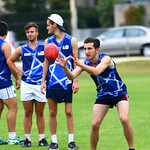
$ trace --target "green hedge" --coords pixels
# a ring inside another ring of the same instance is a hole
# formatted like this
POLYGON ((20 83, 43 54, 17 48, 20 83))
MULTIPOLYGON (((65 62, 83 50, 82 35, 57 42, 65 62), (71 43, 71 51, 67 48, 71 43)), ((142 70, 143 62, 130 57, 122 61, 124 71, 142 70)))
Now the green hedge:
POLYGON ((46 26, 46 22, 47 18, 50 14, 55 13, 60 14, 64 19, 64 26, 66 30, 66 32, 70 34, 71 32, 71 27, 70 18, 71 16, 70 11, 64 10, 58 11, 54 11, 55 10, 51 11, 38 12, 28 13, 22 13, 14 14, 4 15, 0 16, 0 20, 6 21, 9 24, 10 30, 14 31, 16 36, 16 39, 20 41, 25 40, 27 40, 26 37, 24 29, 24 27, 28 22, 33 21, 37 23, 39 27, 39 34, 38 38, 39 40, 43 40, 47 38, 49 35, 47 33, 46 26))
POLYGON ((78 16, 78 28, 93 28, 100 27, 100 25, 98 21, 99 16, 97 11, 95 7, 79 7, 77 8, 78 16))

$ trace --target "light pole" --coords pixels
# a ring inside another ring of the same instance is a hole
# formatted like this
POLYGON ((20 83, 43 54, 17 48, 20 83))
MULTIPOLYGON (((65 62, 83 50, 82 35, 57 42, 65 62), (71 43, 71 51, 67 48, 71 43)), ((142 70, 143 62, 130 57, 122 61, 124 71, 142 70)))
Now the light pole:
POLYGON ((76 29, 77 29, 77 15, 76 4, 76 0, 70 0, 70 4, 71 18, 71 26, 73 30, 76 29))

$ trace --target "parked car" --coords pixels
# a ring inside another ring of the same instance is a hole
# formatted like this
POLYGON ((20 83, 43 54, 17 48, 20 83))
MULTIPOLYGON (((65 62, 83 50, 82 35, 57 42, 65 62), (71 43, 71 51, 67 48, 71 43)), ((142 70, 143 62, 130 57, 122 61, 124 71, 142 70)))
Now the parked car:
MULTIPOLYGON (((111 56, 118 56, 125 55, 129 56, 130 55, 141 54, 145 56, 150 56, 150 28, 143 26, 121 26, 123 27, 118 27, 110 29, 107 31, 96 37, 97 38, 99 39, 101 43, 100 46, 100 52, 103 53, 107 54, 111 56)), ((84 58, 85 56, 83 46, 84 41, 79 41, 78 44, 79 54, 79 58, 84 58)))

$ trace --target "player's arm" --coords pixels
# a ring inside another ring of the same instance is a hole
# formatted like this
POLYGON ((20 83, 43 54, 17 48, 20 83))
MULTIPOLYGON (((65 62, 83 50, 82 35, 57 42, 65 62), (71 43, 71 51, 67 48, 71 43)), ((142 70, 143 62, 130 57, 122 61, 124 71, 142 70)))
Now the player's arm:
MULTIPOLYGON (((45 85, 46 77, 48 72, 48 68, 49 68, 49 60, 48 60, 45 57, 44 64, 43 64, 43 75, 42 75, 41 93, 43 93, 44 94, 45 92, 44 91, 46 91, 46 84, 45 85), (45 90, 43 91, 43 90, 45 90)), ((44 45, 46 47, 47 44, 47 39, 45 40, 45 44, 44 45)))
POLYGON ((63 59, 61 53, 60 55, 59 53, 60 57, 58 57, 56 64, 59 64, 63 69, 67 77, 71 80, 73 80, 80 75, 80 73, 84 70, 82 68, 78 66, 72 71, 70 71, 70 70, 67 66, 67 61, 68 61, 70 57, 66 58, 68 59, 63 59))
POLYGON ((21 47, 18 47, 15 51, 9 58, 7 62, 9 67, 12 72, 12 73, 16 73, 20 75, 21 77, 23 75, 22 70, 18 69, 15 64, 15 62, 21 55, 21 47))
POLYGON ((14 77, 16 81, 15 80, 16 84, 16 89, 19 89, 20 87, 20 82, 19 77, 17 73, 17 72, 11 70, 10 66, 9 66, 8 61, 11 56, 11 47, 9 43, 4 43, 2 47, 2 49, 4 53, 5 57, 7 61, 7 63, 14 77))
POLYGON ((85 71, 95 76, 97 76, 103 72, 107 67, 112 68, 114 67, 114 63, 113 62, 109 56, 104 56, 106 57, 103 57, 100 63, 101 64, 99 64, 95 67, 90 66, 86 65, 83 63, 78 63, 77 61, 77 65, 79 66, 85 71))
MULTIPOLYGON (((73 56, 75 55, 78 59, 78 43, 76 38, 72 37, 71 44, 72 46, 73 56)), ((79 91, 78 78, 77 76, 74 80, 73 84, 73 88, 72 86, 74 93, 75 93, 79 91)), ((76 64, 74 61, 74 68, 76 68, 76 64)))

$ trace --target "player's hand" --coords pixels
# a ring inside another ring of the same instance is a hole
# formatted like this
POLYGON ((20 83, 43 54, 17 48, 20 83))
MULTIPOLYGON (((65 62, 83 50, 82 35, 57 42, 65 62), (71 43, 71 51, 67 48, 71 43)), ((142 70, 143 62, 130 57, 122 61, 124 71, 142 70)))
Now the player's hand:
POLYGON ((46 90, 46 86, 45 82, 42 82, 41 87, 40 89, 42 94, 45 94, 46 90))
POLYGON ((72 91, 73 89, 73 94, 77 93, 79 90, 79 86, 77 82, 73 82, 72 91))
POLYGON ((80 66, 81 65, 81 61, 76 57, 75 53, 73 53, 73 57, 71 57, 74 61, 77 66, 80 66))
POLYGON ((18 78, 15 82, 17 91, 19 89, 21 84, 20 85, 20 80, 18 78))
POLYGON ((67 66, 67 62, 70 58, 69 56, 67 59, 63 59, 62 55, 59 53, 59 56, 56 60, 55 64, 59 64, 61 67, 65 68, 67 66))

